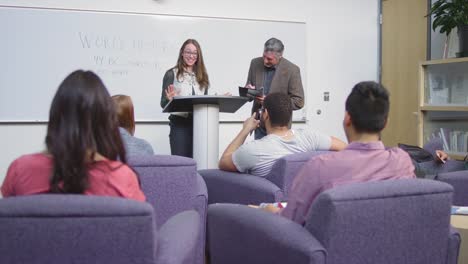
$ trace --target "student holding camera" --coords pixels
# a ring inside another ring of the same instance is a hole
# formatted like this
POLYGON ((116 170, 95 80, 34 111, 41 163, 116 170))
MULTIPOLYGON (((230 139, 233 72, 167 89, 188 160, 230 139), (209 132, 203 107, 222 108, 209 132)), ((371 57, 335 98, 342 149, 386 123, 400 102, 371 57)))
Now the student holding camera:
POLYGON ((260 112, 260 120, 255 119, 256 112, 244 122, 243 127, 239 133, 229 145, 224 152, 219 162, 219 168, 222 170, 238 172, 249 173, 257 176, 264 177, 269 173, 275 161, 285 155, 302 152, 318 150, 340 150, 346 148, 346 143, 334 137, 328 136, 318 132, 302 130, 296 131, 288 128, 292 117, 292 106, 290 97, 286 94, 282 93, 271 93, 265 97, 263 104, 263 111, 260 112), (267 135, 261 139, 248 142, 244 144, 244 142, 249 133, 261 125, 262 123, 266 129, 267 135))
MULTIPOLYGON (((256 89, 259 93, 256 97, 252 109, 252 113, 256 112, 263 104, 264 97, 270 93, 277 92, 283 93, 288 95, 292 104, 292 109, 295 110, 301 109, 304 105, 304 94, 299 67, 286 59, 282 57, 284 46, 282 42, 275 38, 270 38, 264 45, 263 57, 254 58, 251 62, 247 79, 246 88, 256 89)), ((266 135, 266 131, 264 127, 259 127, 255 132, 255 139, 260 139, 266 135)))

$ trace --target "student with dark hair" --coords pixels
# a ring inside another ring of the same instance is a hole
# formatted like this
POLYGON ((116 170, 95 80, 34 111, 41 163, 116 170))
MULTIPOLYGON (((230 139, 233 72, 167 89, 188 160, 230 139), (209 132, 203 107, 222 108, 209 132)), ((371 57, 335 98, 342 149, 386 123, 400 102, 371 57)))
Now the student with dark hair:
MULTIPOLYGON (((355 85, 346 101, 346 110, 343 125, 349 144, 344 150, 314 157, 304 165, 293 181, 287 205, 280 213, 284 216, 301 224, 304 223, 314 200, 321 192, 334 187, 351 183, 404 178, 414 178, 414 167, 408 154, 399 148, 392 148, 386 149, 380 139, 380 133, 387 123, 389 110, 389 94, 383 86, 374 82, 362 82, 355 85)), ((270 206, 265 210, 274 211, 280 211, 270 206)))
POLYGON ((133 170, 126 165, 125 150, 119 133, 116 113, 113 103, 107 90, 99 77, 92 72, 79 70, 67 76, 60 85, 53 99, 50 110, 46 139, 46 152, 21 156, 11 163, 2 186, 1 191, 4 197, 45 193, 81 194, 126 197, 144 202, 145 197, 140 188, 137 176, 133 170))
POLYGON ((219 162, 220 170, 244 172, 259 176, 264 177, 270 172, 273 165, 276 160, 286 155, 296 153, 317 150, 341 150, 347 145, 339 139, 316 132, 312 131, 295 131, 289 128, 288 124, 290 123, 292 114, 292 107, 291 100, 287 94, 281 93, 271 93, 265 97, 263 104, 264 108, 260 115, 260 120, 256 120, 254 114, 244 122, 243 127, 236 137, 225 150, 219 162), (260 122, 264 123, 267 132, 267 136, 257 140, 244 143, 248 135, 259 126, 260 122))
POLYGON ((134 136, 135 128, 134 108, 132 100, 130 96, 124 95, 113 95, 112 99, 115 105, 119 124, 119 128, 120 134, 124 144, 127 157, 142 155, 154 155, 153 149, 149 143, 146 140, 138 138, 134 136))

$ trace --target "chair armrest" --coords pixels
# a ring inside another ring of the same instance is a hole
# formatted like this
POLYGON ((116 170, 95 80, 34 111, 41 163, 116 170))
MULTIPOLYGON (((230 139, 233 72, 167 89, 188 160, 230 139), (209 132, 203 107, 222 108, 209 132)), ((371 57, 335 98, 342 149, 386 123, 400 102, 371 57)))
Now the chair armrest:
POLYGON ((198 197, 203 198, 207 200, 208 198, 208 192, 206 184, 202 177, 198 172, 197 175, 197 180, 196 197, 198 197))
POLYGON ((192 263, 193 252, 195 249, 199 235, 199 226, 200 216, 195 210, 189 210, 177 214, 168 219, 161 227, 157 234, 158 238, 156 255, 157 263, 171 264, 174 263, 192 263))
POLYGON ((200 174, 197 173, 196 179, 195 198, 194 196, 193 204, 192 208, 193 208, 198 211, 201 216, 206 216, 208 198, 208 194, 207 187, 204 180, 203 179, 200 174))
POLYGON ((195 258, 192 263, 196 264, 200 264, 204 263, 205 255, 206 228, 207 205, 208 199, 207 188, 205 183, 202 177, 197 173, 197 183, 195 197, 193 201, 193 208, 199 213, 200 217, 200 221, 199 228, 200 232, 198 240, 197 245, 196 244, 197 249, 195 253, 196 254, 195 258))
POLYGON ((450 228, 449 235, 449 243, 448 247, 447 264, 457 264, 458 260, 461 238, 459 233, 456 229, 451 226, 450 228))
POLYGON ((309 263, 325 263, 326 252, 322 245, 304 228, 300 225, 281 216, 243 205, 225 204, 215 204, 208 207, 208 215, 207 246, 209 251, 211 264, 222 264, 241 263, 245 264, 280 263, 293 263, 298 264, 309 263))
POLYGON ((203 178, 206 184, 209 196, 208 197, 208 204, 219 203, 257 204, 264 202, 272 202, 281 201, 283 194, 280 188, 268 180, 267 179, 252 175, 233 172, 229 172, 216 169, 209 169, 207 170, 199 170, 199 173, 203 178))

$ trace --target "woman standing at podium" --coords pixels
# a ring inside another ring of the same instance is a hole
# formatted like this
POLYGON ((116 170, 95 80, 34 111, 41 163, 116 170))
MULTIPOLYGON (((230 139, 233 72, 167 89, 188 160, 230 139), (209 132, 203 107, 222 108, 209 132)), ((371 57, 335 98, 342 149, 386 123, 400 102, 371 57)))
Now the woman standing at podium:
MULTIPOLYGON (((201 49, 199 43, 193 39, 187 39, 180 49, 176 66, 166 71, 163 79, 161 99, 161 107, 165 107, 175 96, 208 95, 209 79, 204 63, 201 49)), ((192 113, 182 112, 173 112, 169 117, 170 132, 169 136, 171 151, 171 155, 176 155, 188 157, 192 158, 193 144, 193 118, 192 113)))

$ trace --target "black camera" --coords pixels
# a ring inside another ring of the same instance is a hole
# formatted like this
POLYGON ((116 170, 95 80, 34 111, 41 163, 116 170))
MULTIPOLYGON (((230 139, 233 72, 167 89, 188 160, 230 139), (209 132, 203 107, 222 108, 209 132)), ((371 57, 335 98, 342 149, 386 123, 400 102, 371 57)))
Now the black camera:
POLYGON ((256 98, 255 97, 259 96, 263 96, 263 87, 262 87, 259 89, 252 89, 244 87, 240 87, 239 85, 239 96, 244 97, 248 97, 250 102, 251 101, 256 98))

